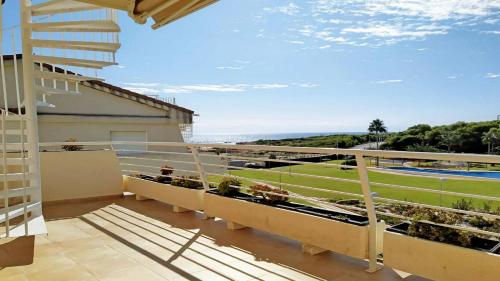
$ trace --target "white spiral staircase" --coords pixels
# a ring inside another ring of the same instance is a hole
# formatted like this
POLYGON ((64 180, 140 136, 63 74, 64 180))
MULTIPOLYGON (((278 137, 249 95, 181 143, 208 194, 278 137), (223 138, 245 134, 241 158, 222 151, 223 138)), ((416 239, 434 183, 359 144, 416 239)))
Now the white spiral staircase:
POLYGON ((0 136, 2 140, 0 147, 0 238, 25 236, 46 233, 45 224, 42 213, 42 205, 37 114, 37 106, 55 107, 49 101, 50 95, 80 95, 79 83, 91 80, 101 80, 97 76, 97 70, 116 64, 115 53, 120 47, 118 36, 120 30, 115 9, 126 11, 130 17, 143 25, 151 17, 155 23, 151 27, 157 29, 208 6, 218 0, 47 0, 10 0, 20 2, 21 26, 22 58, 22 90, 15 44, 14 28, 4 28, 2 24, 2 13, 5 0, 0 3, 0 66, 1 70, 0 105, 0 136), (12 30, 12 54, 14 78, 8 81, 5 72, 4 53, 5 37, 4 31, 12 30))
MULTIPOLYGON (((14 80, 7 80, 3 50, 0 51, 1 59, 2 105, 0 119, 1 148, 0 201, 0 238, 41 234, 47 232, 41 209, 41 182, 39 170, 39 160, 36 107, 45 106, 54 107, 47 100, 52 95, 80 95, 79 83, 91 80, 101 80, 97 75, 97 70, 116 64, 115 53, 121 47, 117 37, 120 31, 115 10, 72 0, 54 0, 37 3, 31 5, 30 1, 21 0, 21 20, 23 52, 22 58, 24 83, 24 91, 20 90, 19 56, 13 55, 14 80), (15 81, 15 93, 7 86, 15 81)), ((9 36, 2 31, 0 47, 6 44, 2 38, 9 36)), ((11 39, 13 45, 17 40, 11 39)), ((16 52, 15 46, 11 49, 16 52)))

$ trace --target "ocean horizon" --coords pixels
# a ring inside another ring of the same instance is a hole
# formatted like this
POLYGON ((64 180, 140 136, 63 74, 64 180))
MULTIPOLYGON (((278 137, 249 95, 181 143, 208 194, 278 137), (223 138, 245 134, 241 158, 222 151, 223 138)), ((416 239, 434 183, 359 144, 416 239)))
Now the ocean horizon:
POLYGON ((193 143, 210 143, 219 144, 223 143, 230 144, 234 144, 244 142, 250 142, 260 140, 277 140, 293 138, 300 138, 317 136, 336 135, 355 135, 366 134, 366 132, 306 132, 308 133, 300 132, 293 132, 291 133, 282 133, 254 134, 194 134, 188 142, 193 143))

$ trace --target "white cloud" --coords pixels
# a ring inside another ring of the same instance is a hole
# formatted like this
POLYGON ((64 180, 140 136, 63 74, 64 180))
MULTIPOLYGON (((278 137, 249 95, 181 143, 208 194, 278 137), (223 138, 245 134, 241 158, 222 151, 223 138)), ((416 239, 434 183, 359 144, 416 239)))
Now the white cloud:
POLYGON ((302 45, 306 43, 304 41, 292 40, 288 40, 287 42, 291 44, 302 45))
POLYGON ((400 83, 404 81, 402 80, 396 79, 393 79, 389 80, 384 80, 376 81, 373 83, 380 84, 389 84, 400 83))
POLYGON ((496 31, 484 31, 481 33, 490 34, 500 35, 500 30, 498 31, 494 30, 496 31))
POLYGON ((122 84, 127 86, 138 87, 155 87, 160 85, 160 83, 155 82, 151 83, 147 83, 139 82, 141 83, 129 82, 124 82, 120 84, 122 84))
POLYGON ((495 24, 500 22, 500 19, 496 18, 497 19, 488 19, 484 20, 484 23, 489 24, 495 24))
MULTIPOLYGON (((412 40, 423 40, 430 36, 443 36, 455 29, 464 29, 470 32, 482 32, 478 29, 473 30, 465 28, 482 24, 495 25, 500 24, 500 0, 348 0, 344 1, 324 0, 312 0, 301 2, 301 7, 291 3, 287 5, 264 9, 268 12, 283 13, 294 17, 291 24, 296 25, 288 30, 305 37, 315 38, 306 42, 316 45, 320 42, 330 42, 342 45, 377 47, 385 45, 392 45, 400 42, 412 40)), ((499 34, 497 30, 482 33, 499 34)), ((284 36, 291 36, 285 32, 284 36)))
POLYGON ((240 70, 244 68, 241 66, 217 66, 216 69, 223 70, 240 70))
POLYGON ((275 7, 271 8, 264 8, 264 11, 272 13, 280 13, 285 14, 291 16, 297 15, 300 11, 300 7, 297 5, 293 3, 289 3, 288 5, 284 6, 275 7))
POLYGON ((272 83, 274 84, 200 84, 190 85, 170 86, 170 85, 163 87, 162 92, 171 94, 182 93, 210 92, 217 93, 228 93, 245 92, 249 90, 265 90, 286 88, 290 86, 286 84, 272 83))
POLYGON ((496 79, 496 78, 500 78, 500 73, 487 73, 485 76, 485 78, 496 79))
POLYGON ((293 83, 289 84, 279 83, 262 83, 248 84, 244 83, 234 84, 227 84, 223 83, 219 84, 201 84, 179 85, 174 85, 158 83, 122 83, 126 89, 143 94, 148 95, 171 94, 202 93, 238 93, 252 91, 276 90, 290 88, 288 87, 312 88, 319 87, 319 84, 300 82, 302 83, 293 83))
POLYGON ((127 67, 123 65, 115 65, 116 68, 123 69, 127 67))
POLYGON ((342 29, 341 34, 353 33, 357 33, 364 34, 369 36, 382 37, 408 37, 412 38, 425 37, 430 35, 445 34, 447 33, 445 26, 440 29, 435 26, 431 26, 429 30, 429 26, 421 26, 414 29, 409 29, 403 26, 393 25, 375 25, 373 26, 353 28, 346 28, 342 29))
POLYGON ((310 83, 294 83, 293 85, 303 88, 315 88, 320 86, 318 84, 310 83))
POLYGON ((326 49, 331 48, 331 45, 321 45, 323 46, 319 46, 318 49, 326 49))
POLYGON ((157 94, 161 93, 161 91, 157 89, 153 88, 143 87, 123 87, 128 90, 146 95, 150 95, 157 94))

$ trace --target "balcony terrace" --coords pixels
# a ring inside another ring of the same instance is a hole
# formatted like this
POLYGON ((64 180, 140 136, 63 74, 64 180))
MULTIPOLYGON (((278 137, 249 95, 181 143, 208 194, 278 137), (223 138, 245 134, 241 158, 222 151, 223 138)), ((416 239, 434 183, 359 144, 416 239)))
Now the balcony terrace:
MULTIPOLYGON (((472 275, 484 280, 494 280, 498 269, 499 234, 495 228, 474 227, 469 220, 478 217, 498 223, 499 214, 478 208, 460 209, 451 204, 456 199, 470 198, 473 206, 483 203, 490 204, 493 209, 498 207, 498 181, 471 177, 408 173, 369 166, 370 158, 397 159, 428 159, 446 161, 500 163, 499 156, 422 153, 260 146, 171 143, 101 142, 41 143, 43 212, 49 234, 0 240, 0 280, 356 280, 421 280, 425 277, 437 280, 469 280, 472 275), (406 206, 451 214, 454 221, 419 221, 434 227, 443 227, 489 239, 480 251, 391 232, 392 227, 401 221, 413 219, 407 213, 388 210, 387 206, 406 206), (227 186, 244 193, 221 197, 221 183, 229 177, 242 183, 232 182, 227 186), (254 185, 267 186, 270 190, 251 191, 254 185), (437 186, 445 176, 448 180, 445 188, 437 186), (320 162, 305 162, 304 154, 309 158, 320 162), (137 151, 136 147, 148 147, 147 151, 137 151), (358 204, 342 204, 347 199, 358 204), (242 160, 250 164, 241 166, 242 160)), ((27 222, 13 220, 10 229, 27 222)))
MULTIPOLYGON (((236 231, 228 230, 222 220, 203 220, 198 213, 173 213, 168 205, 152 200, 138 201, 131 195, 122 198, 85 202, 50 205, 44 208, 49 234, 35 237, 19 238, 13 241, 14 252, 8 252, 8 262, 30 263, 22 266, 7 267, 0 270, 0 279, 5 281, 16 280, 192 280, 340 280, 344 281, 383 280, 400 280, 408 275, 386 268, 373 274, 365 272, 367 262, 328 252, 313 256, 301 252, 300 243, 261 231, 250 229, 236 231), (33 242, 35 246, 33 254, 30 246, 33 242)), ((424 280, 413 275, 403 280, 424 280)))

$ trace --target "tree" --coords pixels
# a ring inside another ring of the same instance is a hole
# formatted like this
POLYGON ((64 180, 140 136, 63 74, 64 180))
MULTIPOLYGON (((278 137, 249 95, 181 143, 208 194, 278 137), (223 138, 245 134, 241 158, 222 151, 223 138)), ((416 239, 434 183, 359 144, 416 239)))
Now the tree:
MULTIPOLYGON (((387 131, 387 127, 385 126, 383 121, 377 118, 370 123, 368 129, 369 133, 372 134, 374 133, 376 137, 376 148, 378 151, 379 147, 380 139, 382 133, 386 133, 387 131)), ((377 157, 376 162, 376 166, 379 166, 379 157, 377 157)))
POLYGON ((441 130, 441 134, 442 142, 446 145, 448 153, 449 152, 451 152, 451 148, 458 143, 458 142, 460 138, 458 134, 454 131, 451 129, 447 127, 446 127, 441 130))
POLYGON ((369 126, 368 130, 370 134, 373 134, 374 133, 376 137, 376 145, 377 151, 379 148, 380 138, 382 133, 387 133, 387 127, 385 126, 383 121, 377 118, 370 123, 369 126))
POLYGON ((490 154, 492 149, 493 146, 494 148, 495 143, 499 141, 500 139, 500 128, 491 128, 489 131, 483 134, 482 139, 483 143, 488 145, 488 152, 486 153, 490 154))

